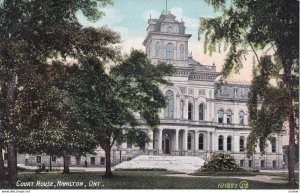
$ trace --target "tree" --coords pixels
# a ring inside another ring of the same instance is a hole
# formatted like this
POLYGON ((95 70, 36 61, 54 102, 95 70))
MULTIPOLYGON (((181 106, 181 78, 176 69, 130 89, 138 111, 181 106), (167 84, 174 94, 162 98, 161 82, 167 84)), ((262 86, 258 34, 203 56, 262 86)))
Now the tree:
POLYGON ((74 89, 72 92, 76 93, 77 101, 82 101, 81 108, 84 112, 86 122, 88 122, 101 148, 105 151, 106 161, 106 171, 104 176, 108 177, 112 177, 111 166, 111 149, 115 142, 120 143, 126 139, 128 134, 138 133, 141 124, 147 125, 154 129, 159 123, 159 119, 158 114, 159 110, 165 106, 165 100, 164 96, 159 89, 159 84, 168 84, 168 81, 164 79, 164 76, 171 75, 173 71, 171 66, 164 64, 153 65, 147 58, 145 54, 139 51, 133 50, 129 56, 124 59, 121 63, 112 69, 108 75, 105 71, 103 62, 96 58, 91 58, 87 60, 81 61, 81 66, 79 76, 72 84, 74 89), (138 120, 137 113, 142 117, 144 121, 138 120))
POLYGON ((247 145, 247 149, 251 152, 260 138, 260 146, 262 149, 265 145, 266 138, 270 136, 281 129, 283 120, 287 120, 289 124, 289 183, 294 185, 295 181, 294 171, 295 149, 295 137, 294 132, 297 127, 295 117, 298 113, 298 109, 294 106, 298 100, 298 89, 299 47, 299 11, 299 3, 295 0, 284 0, 274 1, 270 0, 262 1, 246 0, 248 1, 240 0, 229 1, 223 0, 206 0, 206 2, 214 7, 216 11, 220 11, 223 15, 215 18, 202 18, 199 30, 200 34, 205 34, 205 48, 212 52, 216 51, 218 46, 224 46, 228 50, 223 69, 223 77, 226 78, 233 70, 238 71, 243 65, 242 59, 245 55, 249 54, 249 50, 253 51, 258 64, 256 74, 253 79, 248 104, 250 114, 251 113, 249 121, 254 128, 250 135, 250 139, 247 145), (269 84, 270 78, 278 78, 277 86, 273 86, 269 84), (262 106, 257 105, 259 97, 263 100, 262 106), (265 123, 259 126, 261 132, 255 133, 258 129, 258 123, 265 123), (280 112, 281 105, 287 109, 280 112), (281 116, 276 115, 277 120, 271 117, 277 113, 281 116), (272 96, 272 100, 268 100, 267 96, 272 96), (281 97, 286 99, 278 103, 281 97), (273 73, 266 73, 269 68, 273 73), (277 69, 282 69, 283 74, 278 74, 281 72, 277 69), (258 89, 259 87, 263 88, 267 88, 267 90, 258 89), (274 122, 267 122, 272 119, 274 122))
POLYGON ((98 42, 94 43, 89 41, 84 42, 79 40, 95 40, 89 36, 94 32, 92 29, 83 29, 79 23, 76 14, 80 10, 91 20, 98 20, 104 13, 97 8, 105 6, 112 0, 83 0, 75 1, 63 0, 58 2, 50 0, 38 1, 16 0, 2 0, 0 4, 0 60, 1 72, 5 73, 5 82, 3 92, 6 95, 1 99, 5 102, 5 107, 1 122, 5 125, 4 130, 5 142, 7 143, 8 155, 8 172, 10 181, 13 182, 17 179, 17 149, 19 142, 20 132, 24 131, 18 122, 18 113, 16 104, 16 100, 27 100, 18 98, 18 88, 22 88, 23 83, 18 80, 26 73, 29 79, 35 79, 35 73, 39 71, 39 67, 46 64, 48 59, 59 57, 63 59, 70 57, 76 58, 95 52, 101 52, 102 56, 105 57, 106 48, 100 51, 95 50, 100 48, 98 42), (91 32, 86 34, 84 32, 91 32))

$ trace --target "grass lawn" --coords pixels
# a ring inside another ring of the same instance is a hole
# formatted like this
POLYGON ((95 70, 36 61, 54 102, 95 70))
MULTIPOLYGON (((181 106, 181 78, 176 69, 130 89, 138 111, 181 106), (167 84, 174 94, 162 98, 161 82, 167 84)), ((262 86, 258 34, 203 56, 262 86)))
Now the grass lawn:
POLYGON ((117 171, 113 172, 114 176, 113 178, 102 178, 103 172, 77 172, 79 171, 68 174, 68 175, 55 172, 49 173, 41 173, 37 174, 30 172, 20 172, 18 176, 19 181, 18 182, 19 185, 27 185, 29 186, 17 187, 16 184, 0 183, 0 189, 14 189, 18 188, 23 189, 42 189, 46 188, 69 189, 85 189, 89 188, 102 189, 217 189, 223 187, 222 189, 228 189, 221 185, 232 183, 234 189, 239 189, 239 183, 242 181, 247 181, 250 189, 286 189, 299 188, 297 187, 289 187, 285 184, 266 183, 257 181, 245 180, 227 177, 223 178, 217 178, 210 176, 198 178, 199 177, 181 177, 165 176, 166 174, 170 174, 170 172, 164 171, 117 171), (48 185, 48 187, 42 186, 43 185, 48 185), (72 182, 76 182, 73 185, 72 182))

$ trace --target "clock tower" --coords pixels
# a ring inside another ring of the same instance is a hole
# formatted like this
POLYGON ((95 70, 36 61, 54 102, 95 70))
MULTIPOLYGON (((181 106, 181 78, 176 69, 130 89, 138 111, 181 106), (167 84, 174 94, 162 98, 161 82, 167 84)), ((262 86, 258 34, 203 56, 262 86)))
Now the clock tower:
POLYGON ((184 67, 188 65, 188 41, 191 35, 185 33, 185 29, 184 22, 176 20, 176 17, 169 11, 163 11, 159 18, 160 19, 153 19, 151 17, 148 21, 147 35, 143 43, 146 48, 146 52, 149 59, 154 63, 161 61, 163 61, 169 64, 180 67, 184 67))

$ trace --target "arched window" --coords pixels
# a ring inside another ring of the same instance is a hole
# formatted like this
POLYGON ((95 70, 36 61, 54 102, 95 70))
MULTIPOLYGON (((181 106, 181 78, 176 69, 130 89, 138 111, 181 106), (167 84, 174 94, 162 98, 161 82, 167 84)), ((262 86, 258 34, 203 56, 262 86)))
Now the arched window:
POLYGON ((218 123, 223 123, 224 111, 223 110, 219 110, 218 113, 218 123))
POLYGON ((198 140, 199 138, 198 142, 199 144, 198 143, 199 150, 203 150, 204 148, 204 138, 203 134, 200 134, 198 140))
POLYGON ((240 125, 244 125, 244 113, 245 112, 241 111, 239 113, 239 123, 240 125))
POLYGON ((159 50, 160 52, 159 46, 159 42, 156 42, 155 47, 155 57, 158 58, 159 58, 159 50))
POLYGON ((219 136, 218 141, 218 150, 223 151, 223 136, 219 136))
POLYGON ((182 100, 180 101, 180 105, 181 119, 185 118, 184 117, 184 101, 182 100))
POLYGON ((187 144, 188 148, 187 146, 188 150, 190 150, 192 149, 192 138, 190 133, 188 133, 188 137, 187 144))
POLYGON ((240 137, 240 152, 244 152, 244 137, 240 137))
POLYGON ((231 151, 232 149, 232 138, 233 137, 229 136, 227 138, 227 151, 231 151))
POLYGON ((173 44, 172 43, 168 43, 167 45, 166 56, 167 59, 174 59, 174 51, 173 44))
POLYGON ((199 120, 202 121, 204 120, 204 104, 203 103, 199 105, 199 120))
POLYGON ((184 46, 182 43, 180 46, 180 60, 184 60, 184 46))
POLYGON ((227 124, 232 124, 232 113, 229 109, 227 112, 227 124))
POLYGON ((276 139, 274 136, 271 141, 271 145, 272 153, 276 153, 276 139))
POLYGON ((167 102, 167 106, 165 110, 165 118, 173 118, 174 106, 174 96, 173 91, 169 90, 167 90, 165 94, 166 96, 167 102))
POLYGON ((189 103, 188 106, 188 120, 192 120, 192 115, 193 107, 191 103, 189 103))

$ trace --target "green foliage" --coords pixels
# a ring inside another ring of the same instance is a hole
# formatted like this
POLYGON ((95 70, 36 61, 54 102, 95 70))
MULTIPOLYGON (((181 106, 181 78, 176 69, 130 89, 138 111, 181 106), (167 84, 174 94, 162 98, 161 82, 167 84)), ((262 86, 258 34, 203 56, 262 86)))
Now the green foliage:
POLYGON ((95 146, 94 138, 86 124, 81 118, 82 111, 78 107, 77 103, 68 89, 67 84, 71 77, 76 76, 76 68, 68 67, 67 59, 73 59, 74 63, 80 59, 92 56, 101 58, 102 60, 115 59, 118 52, 111 44, 119 42, 119 35, 104 27, 99 29, 89 28, 84 28, 79 24, 77 16, 78 11, 82 11, 87 18, 93 20, 99 19, 103 14, 101 7, 113 2, 109 0, 87 0, 71 1, 67 0, 57 1, 48 0, 36 1, 3 0, 0 4, 0 103, 0 129, 3 134, 0 143, 6 145, 15 142, 20 152, 53 154, 59 155, 63 152, 71 154, 81 154, 92 151, 95 146), (9 94, 14 97, 13 101, 9 101, 9 94), (16 87, 11 83, 16 79, 16 87), (9 119, 12 125, 9 129, 9 119))
POLYGON ((126 134, 126 141, 129 142, 130 142, 138 146, 139 147, 144 148, 146 144, 148 144, 151 140, 147 133, 141 130, 143 129, 140 128, 132 128, 134 129, 130 129, 126 134))
POLYGON ((199 171, 200 172, 233 172, 244 171, 244 169, 240 168, 236 163, 234 158, 230 154, 218 153, 214 153, 211 157, 209 161, 204 163, 204 164, 199 171))
POLYGON ((220 47, 224 45, 224 50, 227 54, 223 68, 221 81, 226 78, 233 72, 238 72, 241 67, 246 56, 252 53, 255 56, 253 72, 254 76, 251 84, 248 103, 249 115, 249 124, 253 129, 248 137, 247 148, 248 157, 255 152, 255 148, 258 143, 262 153, 264 153, 265 143, 272 135, 281 131, 283 122, 289 120, 290 130, 298 129, 294 116, 298 117, 299 111, 298 101, 299 93, 299 2, 295 0, 279 0, 275 1, 271 0, 257 1, 247 0, 206 0, 207 3, 213 6, 215 10, 220 12, 222 16, 211 18, 201 18, 199 30, 199 37, 203 35, 205 39, 205 51, 214 52, 221 51, 220 47))

